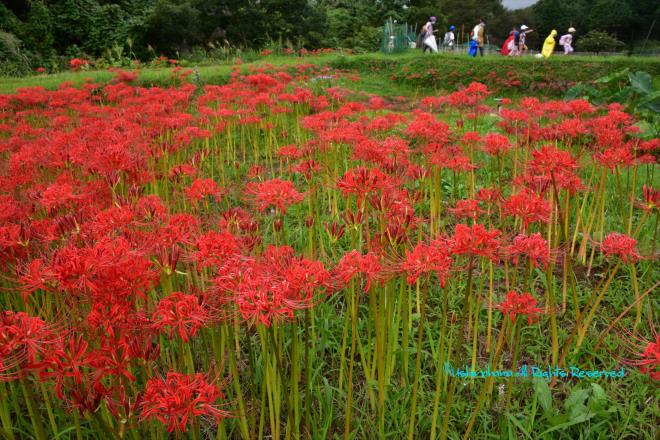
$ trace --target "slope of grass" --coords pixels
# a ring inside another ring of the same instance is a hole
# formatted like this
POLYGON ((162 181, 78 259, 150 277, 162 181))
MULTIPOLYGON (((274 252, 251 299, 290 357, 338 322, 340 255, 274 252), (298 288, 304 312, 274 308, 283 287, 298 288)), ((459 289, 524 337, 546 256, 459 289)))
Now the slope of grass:
MULTIPOLYGON (((572 57, 555 56, 548 60, 538 59, 533 57, 509 58, 494 56, 473 59, 462 54, 452 55, 444 54, 430 55, 411 50, 403 54, 389 55, 379 53, 364 55, 345 55, 337 53, 302 57, 271 55, 241 65, 242 69, 269 65, 278 66, 310 63, 355 71, 361 76, 360 91, 389 96, 414 96, 431 91, 450 90, 473 81, 482 82, 503 94, 538 93, 557 96, 579 81, 589 82, 614 71, 628 67, 632 70, 644 70, 655 76, 660 75, 660 59, 648 57, 572 57)), ((80 72, 67 72, 18 78, 0 78, 0 93, 12 93, 20 88, 41 86, 47 89, 55 89, 59 84, 70 81, 77 87, 88 81, 102 84, 108 82, 114 74, 104 69, 80 72)), ((232 69, 232 64, 192 65, 183 61, 183 67, 194 69, 190 80, 199 84, 221 84, 227 82, 232 69)), ((141 68, 137 84, 147 86, 167 86, 171 80, 171 68, 141 68)), ((355 84, 349 81, 341 85, 355 88, 355 84)))

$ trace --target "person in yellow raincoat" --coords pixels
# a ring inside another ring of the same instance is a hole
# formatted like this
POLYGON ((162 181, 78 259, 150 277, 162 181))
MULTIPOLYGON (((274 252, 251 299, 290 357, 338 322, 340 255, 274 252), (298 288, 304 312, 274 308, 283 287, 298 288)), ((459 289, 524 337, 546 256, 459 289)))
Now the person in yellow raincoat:
POLYGON ((550 57, 554 51, 555 45, 556 43, 555 38, 557 34, 557 30, 552 30, 550 34, 545 40, 542 50, 542 54, 546 59, 550 57))

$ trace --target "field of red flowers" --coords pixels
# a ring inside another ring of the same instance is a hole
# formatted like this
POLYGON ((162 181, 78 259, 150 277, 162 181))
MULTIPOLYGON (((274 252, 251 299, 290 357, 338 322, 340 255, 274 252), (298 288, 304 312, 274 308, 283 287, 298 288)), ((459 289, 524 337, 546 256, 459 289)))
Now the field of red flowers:
POLYGON ((136 76, 120 72, 110 84, 63 85, 56 91, 31 88, 0 96, 0 314, 0 436, 7 439, 324 438, 654 438, 659 413, 656 390, 660 374, 660 340, 657 329, 659 271, 655 260, 660 204, 656 162, 660 139, 641 139, 634 118, 617 105, 595 107, 585 101, 548 101, 533 97, 495 102, 485 85, 475 82, 452 94, 402 102, 322 85, 322 79, 342 74, 310 65, 237 69, 227 85, 140 88, 130 84, 136 76))

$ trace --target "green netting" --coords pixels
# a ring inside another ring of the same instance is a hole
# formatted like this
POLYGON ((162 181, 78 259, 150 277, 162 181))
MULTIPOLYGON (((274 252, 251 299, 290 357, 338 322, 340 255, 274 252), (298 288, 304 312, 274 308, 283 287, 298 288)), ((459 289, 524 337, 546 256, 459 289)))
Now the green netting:
POLYGON ((402 52, 415 45, 416 41, 416 34, 413 28, 406 23, 398 23, 390 18, 386 22, 383 27, 383 30, 381 46, 381 52, 388 53, 393 53, 402 52))

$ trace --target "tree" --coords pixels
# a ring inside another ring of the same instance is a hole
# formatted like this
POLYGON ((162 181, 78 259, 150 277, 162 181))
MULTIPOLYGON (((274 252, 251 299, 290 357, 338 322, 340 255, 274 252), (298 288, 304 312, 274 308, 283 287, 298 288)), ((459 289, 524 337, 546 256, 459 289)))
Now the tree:
POLYGON ((582 51, 600 53, 598 52, 613 51, 626 45, 625 44, 603 31, 592 30, 580 39, 580 47, 582 51))
POLYGON ((49 10, 43 2, 39 0, 32 1, 30 9, 27 16, 27 20, 22 29, 22 39, 26 46, 35 51, 43 55, 48 56, 53 52, 54 38, 52 33, 53 29, 53 19, 49 10))

